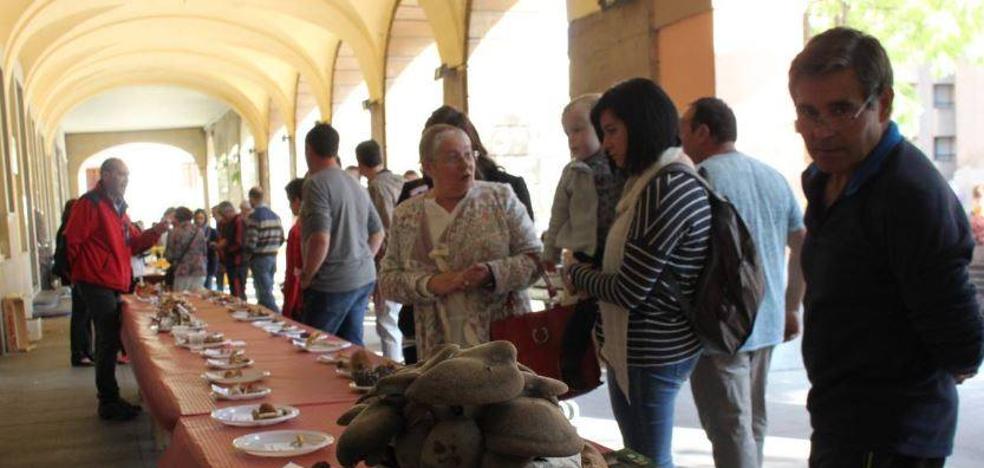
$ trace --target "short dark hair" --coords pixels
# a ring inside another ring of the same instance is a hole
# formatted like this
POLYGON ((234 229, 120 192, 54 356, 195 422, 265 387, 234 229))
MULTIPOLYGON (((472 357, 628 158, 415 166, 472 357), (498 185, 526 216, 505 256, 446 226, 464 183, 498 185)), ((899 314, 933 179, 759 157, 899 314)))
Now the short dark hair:
POLYGON ((737 127, 735 115, 730 107, 721 99, 714 97, 704 97, 692 102, 691 107, 694 111, 690 124, 691 130, 695 130, 701 125, 707 126, 714 141, 719 144, 727 142, 735 142, 737 138, 737 127))
POLYGON ((182 222, 190 221, 193 217, 192 211, 188 207, 181 206, 175 209, 174 216, 177 221, 182 222))
POLYGON ((362 142, 357 145, 355 149, 356 157, 357 161, 360 166, 372 168, 382 164, 382 157, 380 145, 374 140, 370 139, 362 142))
POLYGON ((591 121, 600 140, 604 138, 600 118, 604 111, 610 111, 625 124, 627 131, 627 152, 624 170, 630 175, 636 175, 641 173, 659 158, 666 149, 679 145, 677 109, 664 90, 651 80, 644 78, 634 78, 617 84, 607 90, 591 111, 591 121))
POLYGON ((310 147, 313 152, 320 157, 324 158, 337 156, 339 144, 339 137, 338 133, 329 123, 318 123, 306 134, 305 141, 306 146, 310 147))
POLYGON ((295 178, 288 183, 285 187, 286 194, 287 194, 288 201, 301 200, 302 198, 304 179, 302 178, 295 178))
POLYGON ((855 29, 844 27, 835 27, 815 36, 809 40, 804 48, 792 61, 789 72, 789 87, 791 92, 794 84, 800 77, 820 77, 828 74, 850 69, 857 75, 866 98, 879 95, 885 90, 893 86, 893 70, 887 53, 877 38, 855 29))
POLYGON ((207 221, 209 216, 206 210, 199 208, 194 211, 193 216, 193 217, 202 214, 205 218, 207 221))
POLYGON ((264 193, 262 188, 257 186, 258 187, 252 187, 248 192, 248 198, 252 200, 262 200, 264 197, 264 193))

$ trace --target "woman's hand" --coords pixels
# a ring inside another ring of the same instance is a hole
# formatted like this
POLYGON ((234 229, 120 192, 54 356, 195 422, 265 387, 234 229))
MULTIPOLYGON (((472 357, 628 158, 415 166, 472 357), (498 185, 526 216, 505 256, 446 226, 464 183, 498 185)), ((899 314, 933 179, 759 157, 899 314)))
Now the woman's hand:
POLYGON ((485 286, 492 278, 492 274, 488 266, 483 263, 477 263, 460 273, 463 283, 464 289, 472 289, 485 286))
POLYGON ((427 289, 433 294, 437 296, 445 296, 464 289, 464 281, 461 273, 457 272, 446 272, 435 275, 431 277, 427 284, 427 289))

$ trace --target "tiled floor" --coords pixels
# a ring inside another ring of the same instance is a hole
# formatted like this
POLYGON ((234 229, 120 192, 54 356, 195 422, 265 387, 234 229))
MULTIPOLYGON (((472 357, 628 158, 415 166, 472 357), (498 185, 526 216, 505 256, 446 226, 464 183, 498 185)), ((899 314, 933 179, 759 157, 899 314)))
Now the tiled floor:
MULTIPOLYGON (((13 354, 0 357, 0 467, 41 467, 64 466, 87 467, 154 467, 158 456, 154 449, 152 422, 146 412, 133 421, 123 423, 101 421, 96 414, 97 404, 93 368, 72 368, 69 364, 68 330, 69 317, 61 317, 43 320, 43 339, 33 351, 21 354, 13 354)), ((131 401, 137 401, 137 386, 127 366, 120 366, 118 377, 123 396, 131 401)))

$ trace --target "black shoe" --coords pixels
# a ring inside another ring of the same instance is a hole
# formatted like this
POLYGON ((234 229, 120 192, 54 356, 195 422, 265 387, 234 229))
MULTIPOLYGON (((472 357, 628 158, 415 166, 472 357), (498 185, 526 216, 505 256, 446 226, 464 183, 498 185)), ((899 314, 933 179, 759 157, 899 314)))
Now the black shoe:
POLYGON ((104 420, 115 421, 128 421, 136 418, 140 413, 136 410, 132 409, 128 406, 124 405, 117 401, 118 402, 104 403, 100 403, 98 410, 99 417, 104 420))
POLYGON ((71 362, 72 367, 91 367, 95 365, 92 359, 86 356, 84 356, 78 359, 73 359, 71 362))
POLYGON ((141 405, 131 403, 121 398, 118 401, 119 404, 129 409, 138 413, 142 411, 142 409, 141 405))

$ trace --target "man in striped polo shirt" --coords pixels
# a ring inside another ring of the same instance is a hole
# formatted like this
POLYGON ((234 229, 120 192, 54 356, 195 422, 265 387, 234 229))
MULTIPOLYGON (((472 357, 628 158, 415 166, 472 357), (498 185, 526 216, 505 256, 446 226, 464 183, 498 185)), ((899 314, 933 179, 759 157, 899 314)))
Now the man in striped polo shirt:
POLYGON ((280 218, 263 202, 264 196, 263 190, 259 187, 252 187, 249 192, 249 200, 252 210, 245 222, 244 248, 253 277, 255 291, 259 304, 275 312, 280 312, 272 293, 274 277, 276 270, 276 257, 280 247, 284 242, 284 233, 280 218))

